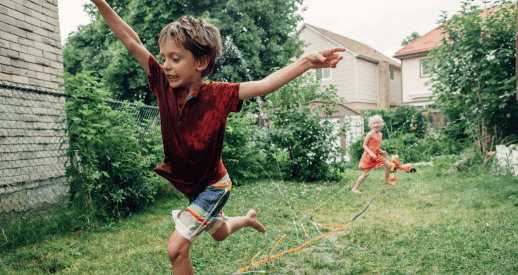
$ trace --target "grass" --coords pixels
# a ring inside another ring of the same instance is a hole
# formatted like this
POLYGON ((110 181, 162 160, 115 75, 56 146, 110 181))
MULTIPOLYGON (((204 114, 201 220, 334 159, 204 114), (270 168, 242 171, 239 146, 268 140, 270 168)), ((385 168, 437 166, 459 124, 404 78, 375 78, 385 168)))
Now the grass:
MULTIPOLYGON (((397 185, 375 199, 367 211, 344 230, 313 242, 301 250, 264 263, 250 270, 271 274, 510 274, 518 274, 518 181, 508 176, 493 176, 489 173, 445 173, 432 168, 423 168, 422 172, 413 174, 397 172, 397 185)), ((313 183, 273 182, 269 180, 252 185, 235 187, 225 210, 228 216, 244 215, 249 208, 255 208, 268 232, 265 236, 247 228, 238 232, 223 242, 217 243, 204 233, 191 248, 191 256, 196 274, 229 274, 267 257, 280 238, 285 236, 272 255, 298 247, 307 240, 300 224, 294 225, 294 221, 301 220, 308 235, 313 238, 338 228, 326 224, 346 224, 352 216, 363 208, 373 196, 385 188, 381 183, 383 171, 373 171, 360 188, 362 195, 350 192, 353 183, 360 174, 360 170, 349 170, 341 182, 313 183)), ((174 200, 157 204, 120 222, 108 224, 90 231, 79 231, 62 236, 56 236, 46 241, 0 252, 0 274, 172 274, 164 246, 175 228, 169 211, 186 207, 187 202, 174 200)))

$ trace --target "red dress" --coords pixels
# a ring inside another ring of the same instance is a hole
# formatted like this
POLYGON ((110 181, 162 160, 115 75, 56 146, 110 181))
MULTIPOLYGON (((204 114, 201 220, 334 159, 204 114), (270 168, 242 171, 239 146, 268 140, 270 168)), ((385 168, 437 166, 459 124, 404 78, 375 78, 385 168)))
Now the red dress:
POLYGON ((379 147, 382 140, 382 134, 380 131, 377 135, 373 130, 371 139, 368 141, 367 146, 377 157, 376 159, 371 158, 367 151, 364 151, 359 164, 359 169, 380 169, 387 160, 384 157, 380 155, 380 149, 379 147))

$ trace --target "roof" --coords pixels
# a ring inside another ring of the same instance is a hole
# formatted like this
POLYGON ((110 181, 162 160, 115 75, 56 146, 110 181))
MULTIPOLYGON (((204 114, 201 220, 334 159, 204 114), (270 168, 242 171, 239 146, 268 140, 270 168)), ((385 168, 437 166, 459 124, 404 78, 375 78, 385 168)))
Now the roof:
POLYGON ((403 58, 404 56, 416 54, 427 54, 435 46, 440 44, 443 37, 442 30, 442 25, 420 37, 407 44, 406 46, 394 54, 394 58, 403 58))
POLYGON ((364 44, 348 38, 320 28, 319 28, 306 23, 301 27, 301 31, 304 27, 308 27, 340 45, 341 45, 354 53, 359 56, 364 56, 368 58, 376 60, 385 61, 391 65, 400 68, 401 64, 386 56, 372 48, 364 44))
MULTIPOLYGON (((414 40, 398 51, 393 57, 401 59, 407 56, 420 55, 427 55, 431 49, 435 46, 439 46, 442 42, 441 42, 443 37, 442 30, 443 23, 441 25, 424 35, 414 40)), ((497 7, 487 8, 481 11, 480 16, 487 17, 490 11, 496 12, 502 7, 498 6, 497 7)))

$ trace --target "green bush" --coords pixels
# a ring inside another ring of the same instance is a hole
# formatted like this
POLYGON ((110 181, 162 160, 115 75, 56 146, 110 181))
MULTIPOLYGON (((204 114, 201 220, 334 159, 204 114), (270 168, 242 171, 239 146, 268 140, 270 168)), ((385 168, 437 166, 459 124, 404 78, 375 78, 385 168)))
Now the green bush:
POLYGON ((160 139, 158 134, 146 136, 136 117, 138 110, 137 105, 133 106, 127 105, 116 111, 110 108, 104 100, 109 94, 100 90, 96 79, 85 74, 79 74, 72 77, 68 74, 64 76, 66 91, 71 96, 66 103, 68 143, 67 153, 70 162, 67 168, 67 175, 70 179, 70 197, 72 209, 79 219, 88 223, 98 220, 108 220, 126 216, 153 202, 157 187, 153 178, 158 177, 151 169, 162 160, 159 149, 160 139))
POLYGON ((310 75, 306 75, 297 78, 274 93, 269 94, 266 98, 268 118, 272 123, 268 133, 268 140, 264 149, 269 155, 267 161, 273 160, 275 164, 279 163, 288 178, 299 181, 307 181, 326 180, 332 170, 331 165, 340 154, 340 148, 329 141, 338 139, 338 135, 333 132, 335 124, 319 115, 329 117, 335 112, 333 103, 340 103, 340 99, 336 93, 336 89, 332 86, 323 86, 310 75), (329 103, 321 106, 311 106, 310 101, 319 100, 329 103))
POLYGON ((254 136, 257 135, 256 127, 253 123, 253 119, 249 116, 247 111, 243 111, 239 113, 233 113, 228 117, 226 129, 225 133, 224 146, 222 154, 222 160, 233 182, 237 185, 243 183, 245 179, 254 179, 258 178, 261 172, 261 155, 254 147, 254 136))

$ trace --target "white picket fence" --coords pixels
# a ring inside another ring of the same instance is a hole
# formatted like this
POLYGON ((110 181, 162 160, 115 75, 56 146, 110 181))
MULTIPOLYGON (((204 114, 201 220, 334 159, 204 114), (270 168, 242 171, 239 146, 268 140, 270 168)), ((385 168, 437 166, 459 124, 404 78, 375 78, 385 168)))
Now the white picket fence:
POLYGON ((496 148, 496 155, 498 163, 500 167, 505 169, 512 173, 516 176, 518 176, 518 146, 517 146, 513 144, 514 145, 512 145, 508 147, 504 145, 497 145, 496 148))

